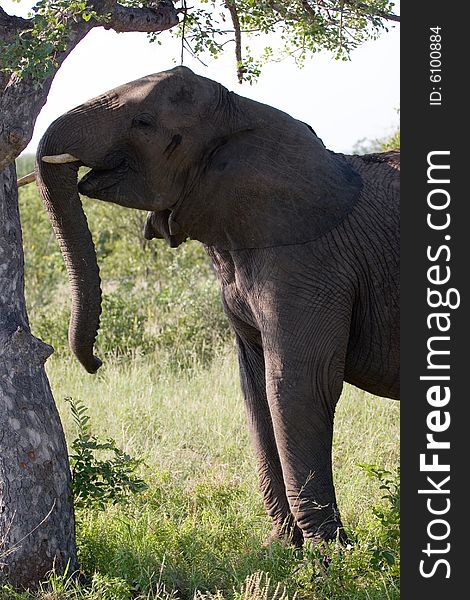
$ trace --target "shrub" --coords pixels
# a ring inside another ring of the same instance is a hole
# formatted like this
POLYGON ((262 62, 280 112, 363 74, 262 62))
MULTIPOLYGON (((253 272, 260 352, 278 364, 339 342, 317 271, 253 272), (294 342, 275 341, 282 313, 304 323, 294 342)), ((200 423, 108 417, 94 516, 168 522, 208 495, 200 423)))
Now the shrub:
POLYGON ((67 398, 77 430, 77 436, 71 442, 70 464, 72 473, 72 490, 75 508, 98 508, 102 510, 110 503, 115 504, 123 503, 129 496, 145 491, 148 487, 143 480, 136 476, 136 469, 144 462, 140 459, 133 458, 118 448, 114 440, 109 438, 105 441, 100 441, 91 433, 90 422, 86 407, 82 402, 74 402, 71 398, 67 398))
POLYGON ((372 513, 379 523, 375 530, 375 538, 368 547, 371 554, 371 565, 374 570, 381 571, 387 570, 391 575, 398 578, 399 574, 400 530, 400 468, 393 473, 375 465, 360 465, 369 477, 378 481, 383 492, 382 500, 386 503, 372 507, 372 513))

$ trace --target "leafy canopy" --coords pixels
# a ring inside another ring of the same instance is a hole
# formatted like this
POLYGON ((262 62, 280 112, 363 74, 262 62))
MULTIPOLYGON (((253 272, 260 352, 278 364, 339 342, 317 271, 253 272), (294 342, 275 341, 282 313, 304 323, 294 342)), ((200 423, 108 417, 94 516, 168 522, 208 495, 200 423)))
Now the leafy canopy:
MULTIPOLYGON (((316 52, 324 50, 331 52, 336 59, 348 60, 351 52, 366 40, 376 39, 383 30, 387 31, 387 22, 399 20, 392 12, 394 3, 387 0, 368 0, 361 2, 354 0, 290 0, 284 2, 248 0, 202 0, 192 3, 186 11, 177 33, 182 39, 183 48, 198 58, 206 56, 218 58, 231 43, 236 45, 237 67, 240 80, 251 80, 259 76, 263 64, 270 61, 279 61, 287 57, 293 57, 298 65, 302 66, 307 58, 316 52), (253 43, 254 38, 263 38, 262 43, 253 43), (249 44, 243 46, 243 39, 249 40, 249 44), (262 46, 256 55, 255 48, 262 46)), ((187 3, 183 0, 183 9, 187 3)))
MULTIPOLYGON (((2 56, 1 70, 20 79, 25 78, 37 80, 37 84, 53 74, 59 66, 57 56, 61 53, 66 51, 70 30, 70 25, 78 20, 89 21, 93 18, 97 23, 104 23, 106 16, 99 16, 96 11, 92 10, 86 0, 39 0, 32 8, 30 13, 29 26, 19 32, 15 39, 7 41, 0 39, 0 52, 2 56)), ((17 0, 19 4, 22 0, 17 0)))
MULTIPOLYGON (((300 67, 308 56, 322 50, 330 51, 337 59, 347 60, 354 49, 367 40, 376 38, 383 30, 387 30, 388 22, 400 20, 393 12, 394 3, 388 0, 289 0, 285 1, 229 0, 183 0, 173 3, 180 14, 180 22, 174 31, 181 40, 181 61, 187 51, 201 60, 219 57, 223 52, 235 50, 239 80, 250 81, 259 76, 262 65, 269 61, 279 61, 290 55, 300 67), (259 43, 254 38, 263 38, 259 43)), ((65 51, 71 28, 82 20, 93 26, 106 25, 117 2, 111 0, 39 0, 31 10, 29 24, 12 40, 0 40, 1 69, 20 78, 28 77, 41 81, 51 75, 59 66, 56 56, 65 51)), ((157 8, 163 4, 169 5, 168 0, 121 0, 120 5, 129 8, 157 8)), ((158 40, 159 31, 148 34, 152 41, 158 40)))

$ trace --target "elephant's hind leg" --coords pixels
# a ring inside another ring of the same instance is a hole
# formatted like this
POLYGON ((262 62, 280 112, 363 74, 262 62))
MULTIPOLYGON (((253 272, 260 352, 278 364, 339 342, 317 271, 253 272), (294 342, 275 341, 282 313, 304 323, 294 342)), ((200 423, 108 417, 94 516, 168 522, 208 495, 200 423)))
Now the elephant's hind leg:
POLYGON ((279 456, 275 440, 272 422, 266 396, 264 359, 262 349, 237 337, 241 384, 244 395, 251 438, 256 457, 261 491, 266 509, 273 521, 273 530, 266 543, 278 539, 282 539, 297 546, 301 546, 303 542, 302 532, 296 524, 288 503, 279 456))
POLYGON ((306 331, 311 333, 310 347, 306 349, 303 344, 301 335, 293 336, 291 331, 278 326, 273 337, 266 341, 268 350, 266 356, 267 396, 290 509, 305 538, 317 543, 339 537, 342 542, 346 540, 335 497, 331 460, 334 412, 342 387, 348 327, 348 322, 338 323, 326 310, 312 316, 306 311, 296 315, 306 331))

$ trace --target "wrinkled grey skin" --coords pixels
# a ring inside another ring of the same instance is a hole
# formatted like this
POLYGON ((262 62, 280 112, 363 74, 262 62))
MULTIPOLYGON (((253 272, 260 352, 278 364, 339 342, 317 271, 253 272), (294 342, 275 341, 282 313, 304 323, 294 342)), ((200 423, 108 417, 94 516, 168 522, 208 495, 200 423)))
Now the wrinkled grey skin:
POLYGON ((274 522, 273 536, 285 535, 297 545, 307 538, 317 542, 344 535, 337 507, 332 477, 331 448, 335 408, 344 380, 380 396, 399 397, 399 199, 398 152, 360 157, 330 153, 308 126, 275 109, 235 95, 218 84, 180 67, 122 86, 67 113, 50 126, 39 147, 38 164, 40 189, 62 248, 72 287, 73 309, 69 333, 71 347, 87 370, 94 373, 101 363, 92 353, 100 315, 100 280, 93 246, 77 193, 150 212, 144 236, 164 238, 174 248, 188 237, 204 242, 219 277, 223 303, 237 338, 241 379, 264 503, 274 522), (42 156, 69 152, 80 159, 80 163, 49 165, 41 161, 42 156), (78 165, 88 165, 92 170, 77 185, 78 165))

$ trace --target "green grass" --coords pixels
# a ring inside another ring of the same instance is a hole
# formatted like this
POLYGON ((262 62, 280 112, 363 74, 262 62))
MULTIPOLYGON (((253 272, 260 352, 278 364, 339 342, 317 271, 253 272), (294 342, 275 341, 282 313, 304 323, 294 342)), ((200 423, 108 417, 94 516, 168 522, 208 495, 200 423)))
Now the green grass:
POLYGON ((75 579, 53 576, 36 596, 16 596, 6 590, 1 598, 40 598, 44 600, 90 600, 171 599, 264 600, 293 598, 315 600, 380 600, 399 597, 395 567, 373 567, 371 560, 373 549, 388 541, 372 508, 383 504, 379 481, 369 478, 358 463, 373 463, 393 472, 398 464, 398 405, 392 401, 375 398, 347 385, 337 409, 335 432, 334 469, 338 499, 347 531, 355 542, 352 551, 332 546, 328 551, 332 561, 326 570, 314 550, 295 551, 278 543, 266 548, 261 547, 271 528, 258 491, 254 460, 249 443, 234 354, 230 348, 219 355, 210 367, 197 367, 176 374, 156 358, 145 357, 132 362, 109 361, 94 378, 86 374, 75 361, 50 360, 48 372, 69 441, 75 437, 74 426, 66 396, 87 404, 93 432, 100 438, 112 437, 123 450, 146 461, 139 472, 150 488, 123 506, 111 506, 104 511, 86 509, 77 512, 77 531, 80 563, 83 576, 78 584, 75 579))

